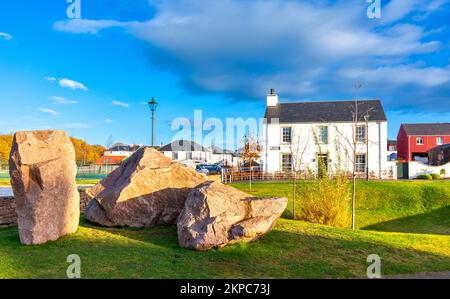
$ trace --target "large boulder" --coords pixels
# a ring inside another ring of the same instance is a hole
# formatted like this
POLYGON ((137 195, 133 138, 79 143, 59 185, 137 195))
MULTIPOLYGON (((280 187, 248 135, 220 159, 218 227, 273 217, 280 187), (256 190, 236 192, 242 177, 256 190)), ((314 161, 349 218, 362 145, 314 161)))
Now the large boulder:
POLYGON ((18 226, 21 243, 27 245, 41 244, 50 241, 55 240, 64 235, 74 233, 78 228, 80 212, 80 201, 75 179, 77 169, 75 161, 75 150, 67 134, 63 131, 48 130, 44 131, 19 132, 15 134, 9 161, 11 181, 15 199, 18 218, 18 226))
POLYGON ((206 181, 206 176, 198 173, 193 169, 173 161, 159 152, 151 148, 141 148, 124 162, 123 164, 90 190, 90 194, 95 197, 86 210, 85 217, 91 222, 106 226, 150 227, 160 225, 169 225, 174 224, 184 206, 188 194, 196 186, 206 181))
POLYGON ((232 187, 219 183, 209 181, 199 186, 190 193, 186 202, 183 210, 178 219, 177 227, 179 244, 183 247, 196 250, 205 250, 241 241, 248 242, 259 238, 271 230, 275 224, 276 220, 286 208, 287 202, 287 198, 256 198, 251 196, 232 187))

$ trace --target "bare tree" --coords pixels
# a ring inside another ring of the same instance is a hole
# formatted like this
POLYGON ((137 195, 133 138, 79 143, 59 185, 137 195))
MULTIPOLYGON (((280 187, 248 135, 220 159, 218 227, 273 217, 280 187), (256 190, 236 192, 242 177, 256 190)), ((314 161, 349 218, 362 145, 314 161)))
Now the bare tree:
POLYGON ((292 199, 292 204, 293 218, 295 221, 295 206, 296 198, 297 182, 298 174, 301 174, 304 156, 307 149, 310 137, 309 132, 305 140, 301 140, 302 132, 301 128, 298 132, 291 129, 291 140, 288 146, 291 159, 291 171, 293 175, 292 180, 292 188, 293 192, 292 199))
POLYGON ((350 136, 341 131, 341 130, 336 124, 334 127, 339 136, 344 142, 344 152, 351 163, 352 167, 351 176, 352 174, 352 230, 355 230, 356 212, 356 196, 357 166, 357 155, 361 150, 363 145, 367 146, 365 161, 366 165, 365 169, 368 177, 369 170, 368 165, 368 156, 369 138, 368 125, 371 108, 367 106, 367 110, 361 109, 359 100, 358 99, 358 92, 362 85, 356 82, 355 88, 353 105, 348 108, 352 109, 352 131, 350 136), (365 142, 361 143, 358 137, 358 126, 365 121, 365 142))
POLYGON ((108 149, 113 145, 114 141, 113 137, 114 136, 110 135, 109 136, 105 143, 105 148, 108 149))

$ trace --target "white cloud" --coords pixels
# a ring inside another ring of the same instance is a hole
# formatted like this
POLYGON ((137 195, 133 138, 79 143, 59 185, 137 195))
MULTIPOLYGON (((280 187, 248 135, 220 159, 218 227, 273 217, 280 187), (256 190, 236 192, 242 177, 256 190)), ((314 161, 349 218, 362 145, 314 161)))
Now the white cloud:
POLYGON ((106 121, 105 122, 109 124, 114 122, 113 121, 113 120, 108 118, 104 120, 106 121))
POLYGON ((0 39, 9 40, 10 40, 14 37, 12 35, 4 32, 0 32, 0 39))
POLYGON ((114 27, 120 27, 124 28, 134 23, 135 22, 122 22, 114 20, 100 20, 78 19, 70 19, 72 20, 59 21, 55 22, 53 27, 57 31, 75 33, 82 33, 97 34, 101 30, 114 27))
MULTIPOLYGON (((414 103, 425 103, 425 99, 433 99, 433 103, 450 102, 444 95, 448 93, 447 82, 448 68, 444 66, 430 67, 426 60, 421 64, 416 62, 423 57, 448 50, 438 38, 437 29, 447 26, 438 20, 433 24, 415 23, 416 17, 426 17, 437 11, 450 2, 449 0, 392 0, 383 6, 382 20, 369 20, 366 15, 367 3, 361 0, 313 1, 254 0, 250 1, 228 0, 176 0, 158 1, 149 1, 155 10, 154 18, 144 22, 122 22, 107 20, 64 21, 55 25, 55 29, 75 33, 97 33, 102 29, 118 27, 149 44, 147 58, 155 65, 178 76, 180 83, 184 89, 197 93, 217 93, 233 99, 263 99, 267 89, 273 87, 279 90, 285 97, 314 99, 319 97, 326 98, 352 94, 353 80, 363 81, 365 92, 395 104, 410 105, 414 103), (421 95, 424 99, 413 100, 421 95), (400 95, 401 100, 393 99, 400 95)), ((427 108, 439 105, 426 104, 427 108)))
POLYGON ((64 79, 59 80, 59 85, 62 87, 66 87, 74 90, 79 89, 87 91, 88 90, 86 86, 83 84, 79 82, 69 79, 66 78, 64 79))
POLYGON ((403 85, 410 85, 419 86, 425 88, 434 88, 450 84, 450 67, 446 69, 443 69, 435 67, 431 67, 421 68, 414 65, 399 65, 401 66, 382 67, 370 69, 345 69, 340 72, 343 76, 342 77, 352 80, 356 80, 362 78, 368 83, 374 86, 379 86, 379 88, 386 88, 387 86, 391 86, 397 88, 401 87, 403 85))
POLYGON ((115 106, 126 107, 126 108, 131 106, 127 103, 122 102, 114 100, 111 104, 115 106))
POLYGON ((44 77, 44 81, 45 80, 52 82, 56 81, 58 79, 54 77, 44 77))
POLYGON ((55 116, 59 115, 59 113, 51 109, 47 108, 39 107, 41 108, 38 108, 39 111, 45 113, 55 116))
POLYGON ((57 104, 69 105, 70 104, 75 104, 78 102, 76 101, 67 99, 63 97, 57 96, 52 96, 48 98, 54 103, 57 104))

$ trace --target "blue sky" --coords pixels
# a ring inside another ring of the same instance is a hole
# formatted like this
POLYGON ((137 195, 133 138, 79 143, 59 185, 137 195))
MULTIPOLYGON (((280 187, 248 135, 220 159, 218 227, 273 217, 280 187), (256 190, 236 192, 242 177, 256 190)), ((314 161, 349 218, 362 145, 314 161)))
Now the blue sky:
POLYGON ((155 144, 170 142, 175 132, 170 128, 172 120, 178 117, 192 118, 194 109, 202 109, 204 118, 249 117, 262 118, 265 107, 265 95, 269 88, 276 88, 283 101, 352 99, 355 81, 362 84, 358 97, 382 99, 389 118, 389 137, 394 138, 401 122, 450 122, 450 0, 382 0, 382 19, 368 19, 366 13, 368 5, 365 0, 338 1, 224 0, 176 0, 158 1, 136 0, 81 0, 81 19, 68 19, 66 11, 69 4, 64 0, 38 1, 0 1, 0 103, 0 134, 20 130, 55 128, 67 130, 71 135, 93 143, 104 144, 110 135, 116 141, 148 144, 150 140, 150 113, 145 103, 154 95, 160 103, 157 112, 155 144))

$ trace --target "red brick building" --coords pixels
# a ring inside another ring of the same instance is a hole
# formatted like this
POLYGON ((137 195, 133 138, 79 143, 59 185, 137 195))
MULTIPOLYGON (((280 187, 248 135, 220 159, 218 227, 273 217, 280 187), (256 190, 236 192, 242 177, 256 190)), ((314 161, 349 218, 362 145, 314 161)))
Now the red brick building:
POLYGON ((428 151, 438 146, 450 143, 450 123, 433 123, 429 124, 402 124, 397 137, 397 141, 398 159, 408 162, 418 160, 428 162, 428 151))

